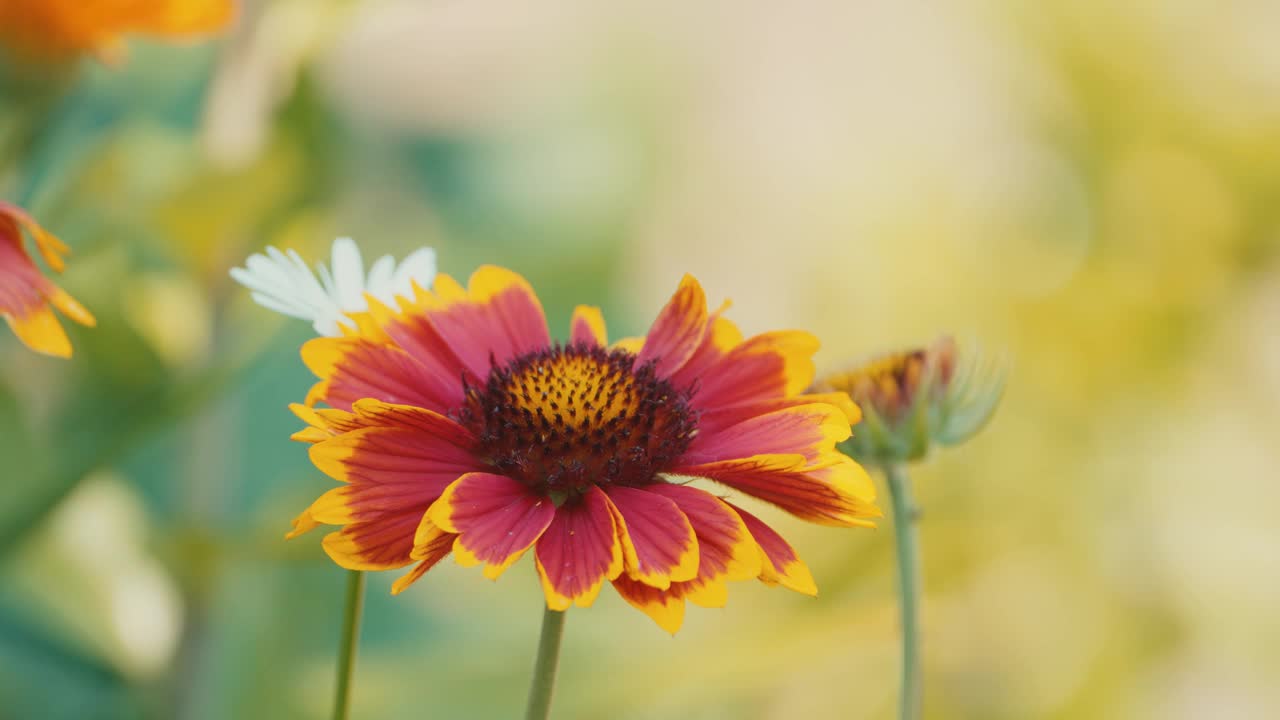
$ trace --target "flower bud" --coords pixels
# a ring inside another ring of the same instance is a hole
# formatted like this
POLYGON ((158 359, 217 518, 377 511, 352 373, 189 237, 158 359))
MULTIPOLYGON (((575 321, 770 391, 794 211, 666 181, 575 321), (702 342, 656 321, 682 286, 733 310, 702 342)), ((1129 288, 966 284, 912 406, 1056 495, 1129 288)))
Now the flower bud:
POLYGON ((921 459, 935 445, 956 445, 973 436, 991 417, 1003 393, 1007 373, 1004 361, 988 361, 979 352, 961 353, 952 337, 944 336, 928 347, 879 356, 850 370, 829 374, 815 382, 814 392, 846 392, 863 411, 863 420, 842 448, 859 462, 883 465, 921 459))

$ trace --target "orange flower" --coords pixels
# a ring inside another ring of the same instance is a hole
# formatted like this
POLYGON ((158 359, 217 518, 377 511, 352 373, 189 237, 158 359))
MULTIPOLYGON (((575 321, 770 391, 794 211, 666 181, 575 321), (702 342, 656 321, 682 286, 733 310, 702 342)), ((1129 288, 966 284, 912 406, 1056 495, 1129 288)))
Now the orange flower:
POLYGON ((69 252, 67 246, 40 226, 22 209, 0 201, 0 312, 20 340, 33 350, 58 357, 71 357, 72 348, 65 332, 52 310, 54 306, 72 320, 87 326, 95 325, 95 318, 68 294, 42 275, 25 249, 23 239, 23 229, 30 233, 46 262, 55 271, 60 272, 65 266, 61 256, 69 252))
POLYGON ((836 449, 860 414, 846 394, 806 395, 818 341, 805 332, 781 331, 746 338, 719 311, 709 312, 701 285, 687 275, 644 337, 608 343, 600 310, 582 305, 574 312, 568 344, 552 342, 540 302, 523 277, 488 265, 474 272, 466 289, 444 274, 393 309, 374 302, 343 337, 317 338, 303 346, 303 360, 321 379, 297 413, 309 425, 294 438, 311 443, 312 462, 342 485, 324 494, 294 521, 293 537, 322 523, 345 526, 324 538, 323 547, 338 565, 361 571, 416 566, 393 586, 398 593, 451 552, 463 566, 483 566, 484 575, 495 579, 526 553, 532 554, 549 609, 590 606, 605 583, 671 633, 681 627, 686 601, 713 608, 726 604, 728 582, 754 579, 815 595, 814 579, 796 552, 777 532, 724 496, 733 492, 767 502, 803 520, 830 526, 871 526, 878 515, 873 484, 863 468, 836 449), (690 483, 696 478, 718 487, 714 493, 690 483))
POLYGON ((54 59, 90 52, 106 58, 117 57, 120 53, 123 34, 136 33, 175 38, 191 37, 216 31, 229 23, 234 14, 233 0, 0 0, 0 40, 23 55, 40 59, 54 59))

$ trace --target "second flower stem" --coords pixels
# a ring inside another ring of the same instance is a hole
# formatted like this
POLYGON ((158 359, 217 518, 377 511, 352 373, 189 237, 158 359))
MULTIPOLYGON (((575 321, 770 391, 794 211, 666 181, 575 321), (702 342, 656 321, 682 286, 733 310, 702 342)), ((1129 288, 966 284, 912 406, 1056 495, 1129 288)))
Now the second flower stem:
POLYGON ((891 464, 884 466, 891 497, 898 569, 902 641, 902 667, 901 671, 900 720, 918 720, 921 714, 922 694, 920 674, 918 610, 920 587, 920 572, 916 528, 916 510, 908 475, 902 465, 891 464))
POLYGON ((365 583, 365 575, 363 571, 349 570, 343 624, 338 655, 336 684, 332 720, 348 720, 350 706, 350 693, 357 649, 365 583))
POLYGON ((525 720, 546 720, 549 715, 555 680, 566 612, 552 610, 548 608, 544 612, 532 683, 530 688, 525 716, 525 720))

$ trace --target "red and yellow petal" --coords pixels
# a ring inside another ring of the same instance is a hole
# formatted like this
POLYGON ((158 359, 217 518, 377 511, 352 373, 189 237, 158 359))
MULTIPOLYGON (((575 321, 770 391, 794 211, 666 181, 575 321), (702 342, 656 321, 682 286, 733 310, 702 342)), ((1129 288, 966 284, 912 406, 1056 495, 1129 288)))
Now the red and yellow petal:
POLYGON ((370 298, 369 311, 350 315, 356 327, 344 329, 344 337, 315 339, 303 347, 303 360, 321 380, 308 395, 308 403, 325 402, 341 409, 364 397, 420 406, 441 412, 457 407, 463 399, 463 377, 487 378, 491 362, 502 363, 516 356, 551 345, 541 304, 526 281, 513 271, 485 265, 473 273, 467 290, 447 275, 438 275, 431 291, 416 287, 413 299, 399 298, 396 309, 370 298))
POLYGON ((757 577, 761 571, 762 560, 758 549, 746 525, 726 502, 704 490, 684 485, 658 483, 647 487, 651 492, 664 496, 676 503, 694 528, 699 550, 699 567, 696 577, 682 585, 691 593, 699 587, 722 581, 740 581, 757 577))
POLYGON ((427 512, 427 518, 443 531, 458 534, 453 546, 457 562, 464 566, 485 565, 484 576, 494 580, 537 541, 556 517, 556 508, 550 499, 533 494, 528 487, 508 477, 484 472, 474 472, 463 476, 449 486, 427 512))
POLYGON ((441 440, 457 447, 470 447, 474 440, 473 433, 454 420, 439 413, 421 407, 383 402, 372 398, 367 398, 356 402, 352 408, 360 421, 370 426, 405 428, 436 436, 441 440))
POLYGON ((670 590, 687 601, 704 608, 722 608, 726 606, 728 601, 728 588, 726 580, 722 579, 707 581, 696 580, 674 584, 670 590))
POLYGON ((376 340, 376 335, 381 335, 401 347, 422 364, 433 377, 456 386, 463 375, 470 372, 454 350, 431 321, 430 313, 426 308, 436 301, 424 299, 430 297, 430 293, 415 285, 416 300, 412 301, 399 297, 399 311, 383 310, 371 302, 371 311, 376 310, 377 333, 362 331, 365 336, 376 340))
MULTIPOLYGON (((858 425, 862 418, 862 411, 846 392, 827 392, 825 393, 809 393, 797 396, 791 402, 800 403, 821 403, 833 406, 842 412, 850 426, 858 425)), ((780 409, 787 406, 780 406, 776 409, 780 409)))
MULTIPOLYGON (((19 211, 20 214, 14 216, 27 231, 35 242, 37 249, 45 261, 54 272, 61 273, 65 268, 64 256, 70 254, 69 246, 37 223, 28 215, 19 211)), ((11 213, 16 210, 15 206, 7 205, 11 213)), ((0 203, 0 212, 4 212, 5 203, 0 203)))
POLYGON ((423 293, 414 309, 427 316, 444 344, 453 351, 465 367, 478 378, 487 377, 492 363, 502 364, 517 356, 548 347, 551 342, 542 306, 532 288, 523 277, 512 271, 494 266, 482 266, 473 273, 465 292, 447 275, 437 275, 432 291, 423 293))
POLYGON ((340 531, 327 535, 322 544, 335 563, 350 569, 369 570, 403 567, 411 562, 417 530, 423 516, 448 485, 480 464, 468 453, 470 435, 453 421, 424 409, 365 400, 356 403, 354 413, 309 410, 303 413, 316 437, 310 451, 315 466, 346 485, 327 492, 295 520, 289 537, 295 537, 322 523, 345 525, 340 531))
POLYGON ((68 318, 81 325, 88 327, 96 327, 96 318, 77 301, 61 288, 53 287, 48 299, 51 305, 68 318))
POLYGON ((769 454, 681 467, 673 470, 673 474, 708 478, 774 505, 800 518, 823 525, 875 527, 871 518, 881 517, 881 512, 874 504, 874 487, 864 469, 848 457, 835 453, 825 466, 812 466, 799 454, 769 454))
POLYGON ((302 535, 318 527, 321 523, 315 519, 309 509, 302 512, 291 521, 291 530, 285 535, 285 539, 292 539, 302 535))
POLYGON ((636 355, 643 348, 645 337, 627 337, 615 341, 610 347, 610 349, 617 350, 622 350, 636 355))
POLYGON ((623 599, 634 607, 647 615, 662 629, 673 635, 679 630, 682 625, 685 613, 685 599, 679 595, 635 580, 624 574, 613 581, 614 588, 623 599))
POLYGON ((354 522, 355 518, 350 505, 352 489, 348 484, 330 490, 325 493, 292 521, 292 530, 286 535, 286 539, 292 539, 308 532, 321 524, 342 525, 354 522))
POLYGON ((729 504, 741 518, 760 549, 763 559, 762 568, 759 579, 767 584, 779 585, 806 595, 817 596, 817 587, 810 571, 792 547, 775 531, 765 523, 750 513, 736 506, 729 504))
POLYGON ((855 498, 866 507, 867 517, 882 517, 882 511, 873 505, 877 495, 875 483, 867 471, 863 466, 847 456, 838 452, 830 455, 818 466, 811 466, 809 472, 810 476, 838 488, 855 498))
POLYGON ((45 230, 20 208, 0 201, 0 313, 18 338, 32 350, 57 357, 71 357, 72 349, 68 336, 52 309, 57 309, 70 319, 85 326, 95 326, 96 320, 82 305, 40 273, 25 248, 23 236, 24 228, 34 239, 37 247, 53 270, 60 271, 63 266, 62 254, 68 251, 66 245, 45 230))
POLYGON ((689 519, 670 498, 643 489, 615 486, 606 491, 616 514, 618 531, 621 542, 626 572, 631 578, 660 589, 665 589, 675 582, 690 580, 696 576, 699 562, 699 548, 697 538, 689 519))
POLYGON ((555 518, 536 544, 535 559, 548 607, 553 610, 564 611, 572 604, 586 608, 593 603, 605 581, 617 578, 624 568, 622 546, 618 538, 617 521, 610 501, 598 487, 591 487, 578 500, 567 502, 557 509, 555 518))
POLYGON ((838 392, 804 394, 791 397, 779 397, 743 405, 735 405, 718 408, 704 408, 699 416, 699 433, 711 434, 720 433, 726 428, 747 419, 771 413, 813 404, 821 404, 833 406, 843 414, 848 425, 854 426, 861 421, 861 411, 846 393, 838 392))
POLYGON ((352 523, 326 536, 322 543, 324 550, 335 563, 347 569, 367 571, 394 569, 402 567, 413 561, 414 535, 421 516, 421 511, 406 510, 402 512, 376 514, 369 519, 352 523))
POLYGON ((467 289, 460 284, 450 275, 443 273, 438 273, 434 279, 433 288, 415 296, 415 300, 422 308, 432 310, 446 308, 454 304, 465 303, 470 300, 467 289))
POLYGON ((684 462, 695 463, 712 462, 763 454, 802 454, 810 464, 835 451, 836 444, 850 437, 851 431, 847 416, 841 409, 833 405, 815 403, 782 409, 748 418, 726 427, 709 429, 700 425, 700 432, 694 439, 684 457, 684 462))
MULTIPOLYGON (((409 572, 397 579, 393 584, 391 594, 397 595, 406 589, 451 552, 456 536, 439 530, 424 533, 421 523, 415 537, 415 543, 411 554, 411 558, 420 562, 409 572)), ((423 524, 429 523, 424 517, 423 524)))
POLYGON ((812 383, 815 371, 812 357, 820 345, 811 333, 799 331, 779 331, 757 335, 736 346, 719 361, 710 365, 699 377, 699 389, 693 400, 697 408, 713 410, 738 405, 748 405, 796 395, 812 383))
POLYGON ((574 310, 570 325, 570 343, 575 344, 603 347, 608 345, 605 321, 599 307, 579 305, 574 310))
POLYGON ((413 405, 444 413, 460 404, 463 394, 463 388, 458 375, 447 377, 425 365, 401 347, 360 337, 323 337, 310 340, 302 348, 303 362, 321 379, 308 393, 307 402, 310 406, 322 401, 338 409, 350 409, 353 403, 364 398, 374 398, 383 402, 413 405))
POLYGON ((291 403, 289 409, 309 426, 294 433, 290 439, 306 442, 315 443, 346 432, 362 429, 367 426, 356 413, 336 409, 311 407, 300 403, 291 403))
POLYGON ((310 456, 316 467, 339 482, 371 483, 418 498, 437 498, 446 486, 467 472, 482 469, 482 464, 470 452, 471 434, 454 421, 425 409, 383 404, 367 400, 356 403, 356 422, 364 423, 362 428, 342 433, 315 443, 310 449, 310 456))
POLYGON ((687 486, 668 484, 650 486, 651 490, 672 499, 688 517, 698 538, 700 559, 698 573, 692 580, 672 583, 668 593, 703 607, 723 607, 727 602, 728 595, 727 582, 751 579, 760 575, 762 568, 761 552, 744 523, 729 505, 708 492, 687 486))
POLYGON ((398 595, 423 576, 426 572, 432 568, 451 551, 452 541, 451 537, 443 540, 436 548, 436 553, 419 561, 412 570, 399 578, 392 584, 391 595, 398 595))
POLYGON ((72 356, 73 350, 68 336, 53 311, 47 306, 39 306, 20 316, 5 314, 5 319, 17 338, 31 350, 54 357, 67 358, 72 356))
POLYGON ((730 304, 726 301, 719 309, 710 315, 704 328, 702 338, 696 350, 680 369, 670 378, 677 387, 687 387, 697 382, 699 378, 733 349, 743 341, 743 336, 736 324, 721 315, 727 310, 730 304))
POLYGON ((685 274, 676 292, 660 312, 646 336, 643 345, 637 353, 636 366, 640 367, 649 362, 656 362, 655 371, 658 377, 668 377, 677 371, 698 349, 707 323, 708 314, 705 294, 697 279, 685 274))

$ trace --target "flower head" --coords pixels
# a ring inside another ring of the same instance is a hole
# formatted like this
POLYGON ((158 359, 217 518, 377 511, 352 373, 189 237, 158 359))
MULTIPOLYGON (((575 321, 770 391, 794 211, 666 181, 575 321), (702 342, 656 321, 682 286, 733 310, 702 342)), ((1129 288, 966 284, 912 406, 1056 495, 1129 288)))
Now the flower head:
POLYGON ((289 316, 311 321, 318 335, 335 336, 341 333, 340 326, 355 327, 347 313, 367 311, 369 307, 366 293, 386 304, 394 303, 396 296, 412 296, 415 283, 424 288, 430 288, 436 272, 435 250, 422 248, 411 253, 398 266, 392 256, 384 256, 375 261, 366 277, 359 248, 350 238, 339 238, 333 242, 331 268, 319 263, 315 275, 293 249, 284 252, 269 246, 265 255, 255 254, 249 257, 244 268, 232 268, 232 278, 251 290, 253 299, 264 307, 289 316))
POLYGON ((213 32, 228 24, 236 11, 233 0, 63 0, 3 0, 0 4, 0 40, 25 56, 41 59, 57 59, 89 52, 108 58, 120 55, 123 34, 135 33, 174 38, 184 38, 213 32))
POLYGON ((764 522, 721 495, 695 486, 695 478, 769 503, 802 519, 831 526, 869 526, 880 513, 865 469, 836 449, 859 414, 846 394, 800 395, 811 380, 816 339, 800 331, 770 332, 747 339, 719 311, 709 312, 699 283, 687 275, 644 337, 607 343, 604 319, 597 308, 581 306, 574 312, 568 343, 552 342, 541 305, 523 277, 488 265, 474 272, 467 288, 441 274, 433 291, 420 290, 394 307, 376 303, 344 337, 313 339, 303 347, 303 360, 321 378, 297 413, 309 426, 294 437, 310 443, 314 464, 343 485, 324 494, 294 521, 292 537, 324 523, 344 526, 324 539, 324 549, 342 567, 372 571, 417 565, 392 588, 399 593, 451 551, 462 566, 480 565, 494 579, 531 549, 548 607, 590 606, 606 582, 671 633, 681 625, 686 601, 709 607, 725 604, 728 581, 757 579, 808 594, 817 592, 811 575, 792 547, 764 522))
POLYGON ((70 341, 53 311, 54 307, 76 322, 88 326, 95 326, 95 318, 78 302, 41 273, 25 249, 23 230, 30 234, 45 261, 54 271, 61 272, 64 266, 63 255, 69 253, 68 247, 56 237, 45 230, 23 210, 7 203, 0 202, 0 313, 20 340, 33 350, 58 357, 69 357, 73 354, 70 341))
POLYGON ((823 377, 814 386, 817 391, 847 393, 863 410, 865 417, 858 433, 845 444, 851 454, 864 462, 883 464, 919 459, 925 455, 932 444, 951 445, 961 443, 977 432, 991 417, 1002 395, 1005 378, 1003 364, 986 364, 979 352, 961 356, 952 337, 942 337, 928 347, 880 356, 852 369, 823 377))

